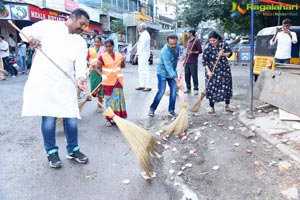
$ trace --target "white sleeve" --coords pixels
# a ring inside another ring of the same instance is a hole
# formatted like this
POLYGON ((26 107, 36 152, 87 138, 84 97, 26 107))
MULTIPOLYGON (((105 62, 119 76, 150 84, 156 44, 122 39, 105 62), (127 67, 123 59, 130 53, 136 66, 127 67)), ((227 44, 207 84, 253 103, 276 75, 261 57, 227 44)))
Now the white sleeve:
POLYGON ((270 45, 274 45, 276 42, 278 38, 278 34, 280 33, 278 33, 275 38, 273 43, 273 37, 270 41, 270 45))
MULTIPOLYGON (((44 20, 37 22, 30 26, 24 27, 22 30, 22 31, 27 37, 31 36, 35 38, 36 39, 41 40, 42 35, 42 31, 44 30, 48 30, 47 27, 48 22, 47 20, 44 20)), ((28 41, 25 36, 23 36, 20 32, 20 36, 23 41, 28 42, 28 41)))
POLYGON ((292 43, 295 44, 299 41, 297 41, 297 36, 295 32, 291 32, 292 38, 292 43))

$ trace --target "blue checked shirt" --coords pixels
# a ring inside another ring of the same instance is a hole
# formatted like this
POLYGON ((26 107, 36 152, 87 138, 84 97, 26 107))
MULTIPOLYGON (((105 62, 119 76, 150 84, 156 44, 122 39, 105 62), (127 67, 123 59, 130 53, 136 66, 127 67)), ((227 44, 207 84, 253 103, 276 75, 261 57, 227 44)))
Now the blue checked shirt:
POLYGON ((177 45, 174 51, 168 47, 168 44, 165 44, 161 51, 160 59, 158 64, 157 67, 157 74, 165 76, 167 78, 175 78, 177 77, 177 73, 176 69, 178 61, 178 57, 180 56, 184 57, 183 52, 178 44, 177 45))

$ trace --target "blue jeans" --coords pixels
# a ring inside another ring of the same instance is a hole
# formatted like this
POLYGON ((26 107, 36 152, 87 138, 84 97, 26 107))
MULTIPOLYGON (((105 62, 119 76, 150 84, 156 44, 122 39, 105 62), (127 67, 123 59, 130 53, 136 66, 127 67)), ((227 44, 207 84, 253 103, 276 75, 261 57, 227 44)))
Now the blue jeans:
POLYGON ((275 58, 275 63, 281 63, 286 64, 290 64, 290 58, 286 59, 281 59, 275 58))
MULTIPOLYGON (((56 146, 55 129, 56 131, 56 117, 42 116, 42 123, 41 127, 44 141, 44 146, 47 153, 48 154, 50 154, 58 151, 58 146, 56 146)), ((73 149, 78 147, 78 133, 77 122, 77 118, 63 118, 63 123, 64 131, 66 136, 67 144, 67 153, 70 154, 73 152, 73 149)))
POLYGON ((18 61, 20 65, 21 71, 24 72, 25 72, 26 66, 25 67, 26 63, 26 56, 18 56, 18 61))
POLYGON ((175 110, 176 94, 176 81, 172 78, 166 78, 166 77, 159 74, 157 74, 158 82, 158 92, 157 92, 152 104, 151 103, 150 109, 154 111, 156 110, 165 92, 166 86, 166 84, 167 82, 170 88, 169 106, 168 111, 170 112, 175 110))

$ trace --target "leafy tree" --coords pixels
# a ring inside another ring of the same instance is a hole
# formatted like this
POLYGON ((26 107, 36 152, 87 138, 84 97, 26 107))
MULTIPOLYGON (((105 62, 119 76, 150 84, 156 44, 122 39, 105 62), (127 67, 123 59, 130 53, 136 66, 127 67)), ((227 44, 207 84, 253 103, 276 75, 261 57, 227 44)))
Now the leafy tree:
POLYGON ((117 20, 112 20, 110 24, 110 28, 112 32, 123 34, 126 34, 125 26, 123 24, 123 20, 121 20, 115 19, 117 20))
MULTIPOLYGON (((234 32, 238 34, 246 34, 250 32, 250 15, 251 13, 249 9, 245 14, 232 17, 231 16, 234 2, 241 5, 241 7, 245 9, 247 4, 252 2, 248 0, 190 0, 180 0, 179 4, 181 5, 181 13, 179 19, 183 21, 190 26, 195 27, 199 22, 208 20, 209 19, 214 20, 218 19, 223 27, 224 31, 230 32, 234 32)), ((296 12, 296 16, 286 16, 282 17, 274 16, 264 16, 262 11, 255 11, 255 33, 259 30, 264 27, 273 26, 277 25, 279 19, 280 25, 282 20, 286 17, 292 19, 294 25, 299 25, 300 23, 299 19, 300 13, 300 8, 296 12)), ((298 0, 281 0, 281 2, 292 4, 299 4, 298 0)), ((255 1, 255 5, 260 5, 265 4, 256 0, 255 1)), ((270 11, 274 13, 279 11, 270 11)), ((264 5, 270 5, 269 3, 264 5)))

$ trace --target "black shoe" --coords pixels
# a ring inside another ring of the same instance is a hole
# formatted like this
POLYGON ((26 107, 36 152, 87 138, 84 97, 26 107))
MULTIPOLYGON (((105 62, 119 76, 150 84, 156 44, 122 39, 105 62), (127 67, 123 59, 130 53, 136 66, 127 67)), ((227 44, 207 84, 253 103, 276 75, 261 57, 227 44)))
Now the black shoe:
POLYGON ((192 92, 190 91, 192 90, 188 89, 183 92, 186 94, 188 94, 192 92))
POLYGON ((170 111, 168 115, 171 117, 176 118, 178 115, 173 111, 171 111, 171 113, 170 111))
POLYGON ((54 153, 49 155, 48 158, 50 167, 55 168, 60 168, 62 165, 61 161, 59 157, 58 152, 56 152, 54 153))
POLYGON ((78 149, 77 151, 75 151, 71 154, 66 156, 67 158, 71 160, 73 159, 79 163, 86 164, 88 162, 88 158, 85 154, 81 153, 78 149))
POLYGON ((154 117, 154 110, 150 109, 148 115, 152 117, 154 117))

